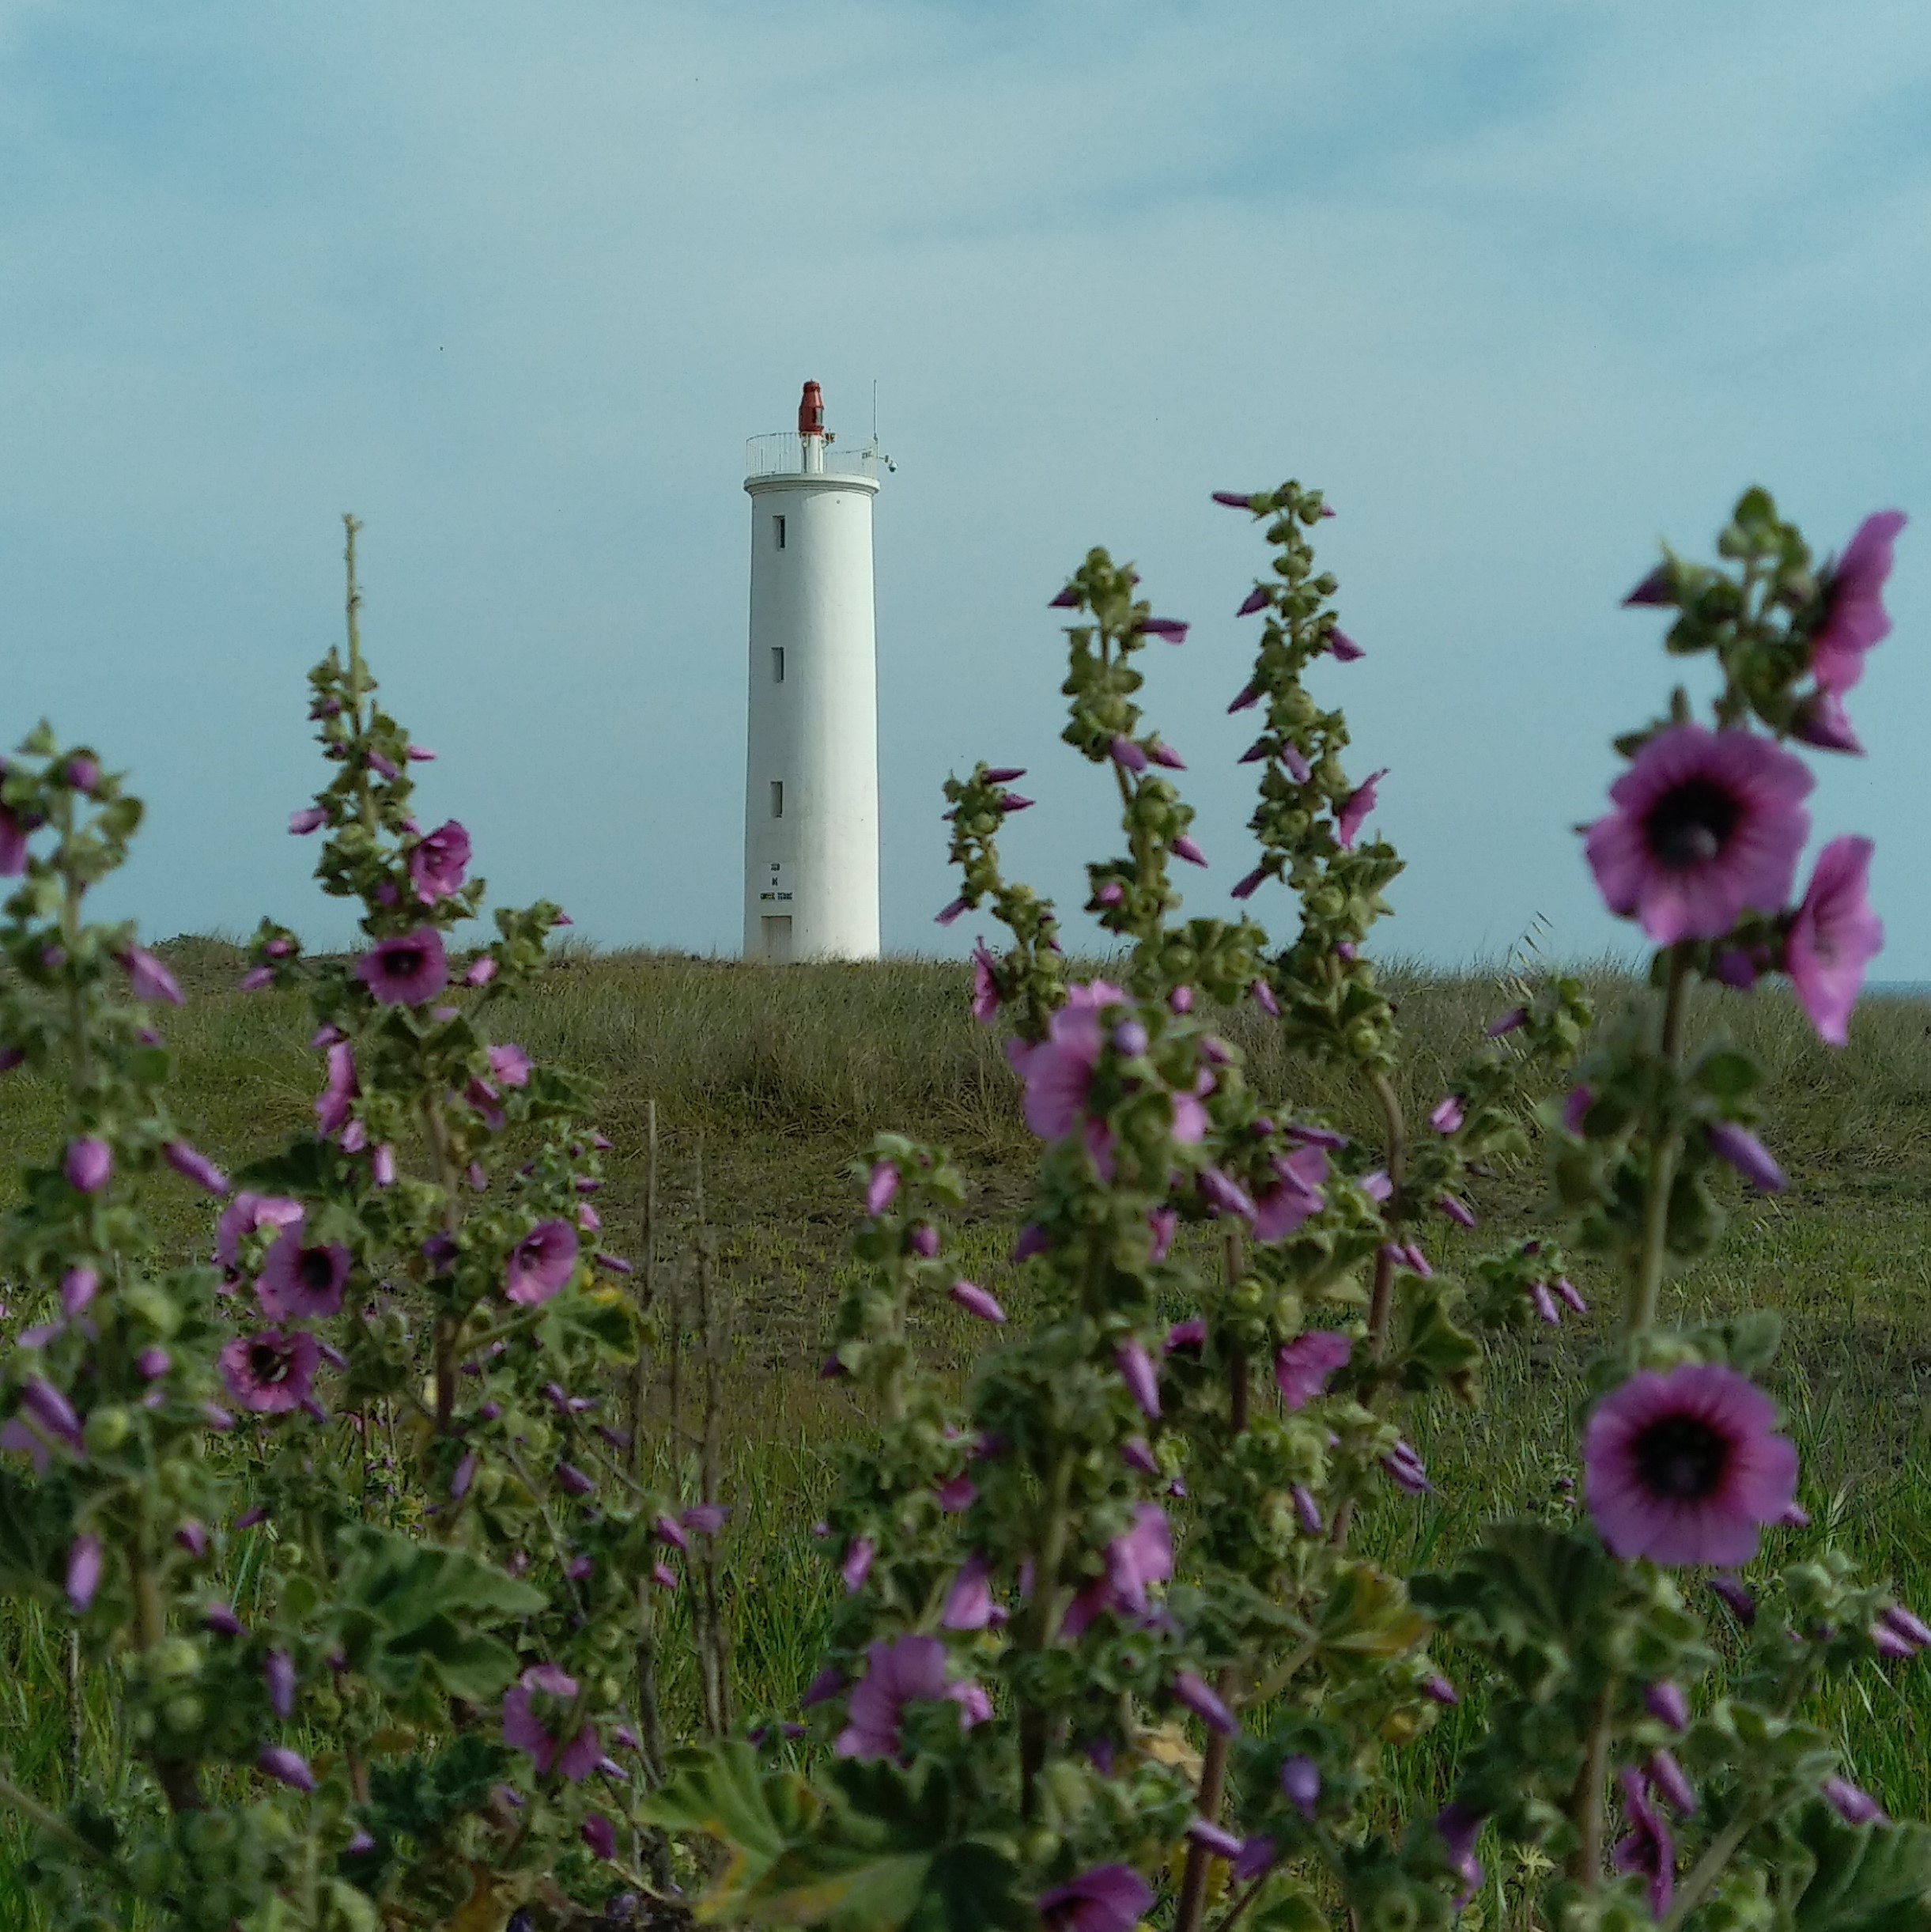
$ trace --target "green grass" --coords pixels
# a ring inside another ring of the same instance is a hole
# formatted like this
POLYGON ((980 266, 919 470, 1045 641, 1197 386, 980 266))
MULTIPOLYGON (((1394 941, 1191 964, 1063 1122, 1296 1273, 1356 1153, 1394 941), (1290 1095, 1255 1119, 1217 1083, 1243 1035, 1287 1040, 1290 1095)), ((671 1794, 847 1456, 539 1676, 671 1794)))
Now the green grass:
MULTIPOLYGON (((958 1237, 966 1265, 1003 1296, 1012 1294, 1003 1256, 1030 1193, 1033 1152, 997 1038, 969 1019, 962 968, 915 962, 771 970, 673 956, 572 953, 498 1020, 498 1031, 597 1083, 599 1121, 617 1143, 603 1206, 610 1246, 635 1250, 643 1203, 644 1110, 655 1100, 660 1129, 666 1292, 682 1276, 700 1148, 731 1336, 727 1487, 734 1509, 723 1577, 741 1712, 788 1708, 811 1675, 833 1582, 810 1529, 830 1490, 841 1445, 863 1435, 865 1418, 814 1373, 855 1212, 848 1163, 876 1131, 897 1128, 950 1145, 973 1185, 958 1237)), ((1844 1052, 1822 1048, 1787 997, 1708 997, 1694 1028, 1727 1027, 1768 1069, 1767 1138, 1793 1178, 1781 1198, 1735 1197, 1736 1218, 1719 1249, 1668 1290, 1672 1312, 1692 1319, 1757 1305, 1782 1310, 1789 1336, 1775 1382, 1801 1450, 1812 1530, 1779 1533, 1796 1550, 1829 1533, 1923 1609, 1931 1588, 1931 1003, 1907 999, 1867 1000, 1844 1052)), ((1553 1507, 1556 1477, 1574 1472, 1572 1405, 1595 1321, 1496 1349, 1480 1408, 1431 1414, 1416 1427, 1437 1493, 1384 1510, 1364 1530, 1390 1559, 1452 1554, 1492 1514, 1553 1507)), ((175 1110, 201 1144, 228 1163, 269 1149, 306 1122, 319 1072, 294 997, 233 993, 237 955, 212 941, 164 947, 192 997, 167 1023, 178 1063, 175 1110)), ((1931 1730, 1931 1664, 1869 1671, 1815 1715, 1841 1731, 1859 1774, 1898 1816, 1918 1815, 1931 1730)), ((60 1796, 66 1723, 58 1623, 32 1610, 0 1614, 0 1756, 36 1789, 60 1796)), ((1424 1112, 1504 1000, 1492 977, 1389 974, 1413 1051, 1402 1083, 1410 1106, 1424 1112)), ((1370 1129, 1362 1095, 1285 1060, 1267 1023, 1250 1007, 1222 1016, 1257 1084, 1287 1105, 1329 1109, 1345 1128, 1370 1129)), ((55 1095, 18 1074, 0 1087, 0 1173, 46 1155, 59 1128, 55 1095)), ((1476 1235, 1442 1228, 1430 1250, 1450 1269, 1529 1220, 1540 1190, 1528 1167, 1490 1185, 1476 1235)), ((156 1185, 156 1212, 168 1242, 186 1253, 208 1242, 206 1202, 168 1178, 156 1185)), ((1410 1759, 1418 1795, 1439 1787, 1447 1755, 1476 1715, 1465 1708, 1410 1759)), ((963 1375, 981 1329, 946 1317, 924 1337, 932 1359, 963 1375)), ((693 1676, 675 1643, 665 1687, 674 1718, 695 1710, 693 1676)), ((104 1703, 86 1712, 89 1762, 111 1761, 113 1715, 104 1703)), ((6 1827, 0 1823, 0 1925, 32 1923, 9 1887, 6 1827)), ((1607 973, 1593 976, 1605 1007, 1645 995, 1607 973)))

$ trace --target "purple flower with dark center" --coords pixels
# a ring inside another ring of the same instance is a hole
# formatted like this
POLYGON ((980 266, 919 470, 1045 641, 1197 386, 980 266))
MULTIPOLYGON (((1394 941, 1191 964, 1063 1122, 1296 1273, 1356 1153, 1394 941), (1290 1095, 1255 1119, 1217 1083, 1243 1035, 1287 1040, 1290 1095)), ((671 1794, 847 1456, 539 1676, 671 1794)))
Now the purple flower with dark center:
POLYGON ((1158 1419, 1161 1411, 1157 1378, 1151 1358, 1144 1347, 1136 1340, 1129 1338, 1117 1344, 1113 1359, 1135 1402, 1150 1419, 1158 1419))
POLYGON ((1857 737, 1842 699, 1833 691, 1821 689, 1798 703, 1790 725, 1791 735, 1801 742, 1817 748, 1862 756, 1865 749, 1857 737))
POLYGON ((1873 1824, 1888 1826, 1891 1821, 1874 1798, 1839 1775, 1833 1775, 1823 1779, 1819 1787, 1821 1794, 1846 1824, 1854 1828, 1873 1824))
POLYGON ((297 1408, 309 1398, 319 1354, 315 1338, 305 1331, 285 1332, 278 1328, 231 1340, 220 1351, 217 1367, 231 1394, 242 1406, 257 1413, 285 1413, 297 1408))
POLYGON ((504 1743, 530 1754, 540 1778, 557 1775, 572 1783, 579 1782, 595 1768, 603 1753, 595 1726, 584 1724, 565 1741, 560 1736, 561 1722, 568 1722, 568 1709, 550 1715, 557 1705, 573 1704, 578 1692, 577 1682, 554 1665, 540 1665, 524 1670, 518 1683, 505 1692, 502 1702, 501 1730, 504 1743), (547 1700, 545 1706, 535 1703, 538 1696, 547 1700))
POLYGON ((954 1283, 949 1291, 950 1299, 957 1305, 977 1318, 991 1324, 1002 1324, 1007 1320, 1004 1310, 995 1297, 986 1290, 968 1280, 962 1279, 954 1283))
POLYGON ((1868 869, 1874 847, 1869 840, 1845 836, 1829 841, 1820 852, 1808 886, 1786 937, 1784 964, 1798 999, 1821 1039, 1836 1046, 1846 1044, 1849 1018, 1863 983, 1865 968, 1883 945, 1884 926, 1867 902, 1868 869))
POLYGON ((265 1775, 288 1787, 305 1794, 314 1792, 316 1780, 305 1760, 293 1749, 280 1745, 265 1745, 256 1759, 257 1768, 265 1775))
POLYGON ((870 1537, 859 1536, 851 1540, 841 1566, 841 1576, 847 1594, 855 1594, 862 1589, 868 1576, 874 1559, 876 1547, 870 1537))
POLYGON ((1238 1726, 1222 1699, 1196 1673, 1187 1669, 1177 1673, 1172 1684, 1175 1699, 1206 1724, 1208 1728, 1222 1735, 1232 1736, 1238 1726))
POLYGON ((1154 1892, 1145 1880, 1128 1866, 1116 1863, 1094 1868, 1039 1895, 1036 1905, 1045 1932, 1132 1932, 1153 1905, 1154 1892))
POLYGON ((947 1683, 946 1646, 935 1637, 906 1635, 893 1642, 875 1641, 867 1648, 867 1673, 852 1690, 848 1706, 848 1724, 835 1741, 836 1755, 863 1760, 885 1759, 903 1762, 902 1724, 908 1705, 950 1700, 959 1707, 961 1728, 968 1728, 989 1715, 990 1707, 981 1686, 969 1682, 947 1683))
POLYGON ((457 892, 464 884, 472 849, 469 837, 461 823, 452 820, 421 837, 409 853, 408 871, 420 902, 427 904, 457 892))
POLYGON ((1284 1758, 1279 1770, 1279 1783, 1283 1793, 1309 1823, 1313 1822, 1322 1784, 1317 1766, 1306 1756, 1296 1754, 1284 1758))
POLYGON ((84 1613, 91 1604, 102 1575, 104 1553, 100 1541, 91 1534, 84 1534, 76 1538, 70 1547, 65 1577, 65 1591, 70 1606, 76 1615, 84 1613))
POLYGON ((1625 1768, 1619 1773, 1628 1831, 1612 1851, 1612 1863, 1619 1872, 1644 1877, 1649 1881, 1649 1902, 1653 1917, 1661 1919, 1668 1911, 1674 1887, 1674 1845, 1668 1828, 1661 1813, 1649 1803, 1642 1774, 1634 1768, 1625 1768))
POLYGON ((873 1164, 868 1174, 865 1203, 867 1213, 875 1217, 883 1213, 896 1195, 900 1184, 897 1170, 894 1164, 888 1161, 880 1161, 873 1164))
POLYGON ((340 1244, 304 1244, 300 1223, 286 1229, 269 1248, 255 1290, 264 1311, 278 1321, 327 1319, 339 1313, 352 1265, 350 1250, 340 1244))
POLYGON ((178 1006, 184 1004, 184 996, 171 972, 156 956, 139 947, 131 947, 117 957, 129 976, 130 991, 136 1000, 153 1004, 165 1003, 178 1006))
POLYGON ((1324 1393, 1332 1377, 1349 1362, 1352 1343, 1347 1337, 1325 1329, 1310 1329, 1277 1349, 1275 1359, 1274 1375, 1285 1407, 1290 1412, 1301 1409, 1310 1401, 1324 1393))
POLYGON ((339 1134, 350 1121, 350 1105, 359 1091, 352 1046, 346 1041, 337 1041, 328 1045, 326 1057, 327 1074, 324 1091, 313 1103, 320 1132, 327 1137, 339 1134))
POLYGON ((113 1163, 112 1151, 106 1140, 92 1136, 74 1139, 67 1146, 62 1170, 68 1184, 79 1193, 92 1194, 105 1186, 111 1177, 113 1163))
POLYGON ((448 983, 448 970, 441 935, 433 928, 424 928, 410 934, 380 940, 357 963, 356 974, 379 1004, 414 1005, 428 1001, 440 994, 448 983))
POLYGON ((1744 1377, 1719 1364, 1686 1364, 1666 1373, 1638 1372, 1599 1403, 1589 1418, 1583 1442, 1585 1501, 1607 1546, 1619 1559, 1646 1556, 1665 1564, 1744 1563, 1756 1552, 1760 1525, 1775 1522, 1793 1497, 1797 1470, 1797 1450, 1774 1431, 1774 1404, 1744 1377))
POLYGON ((278 1718, 285 1721, 293 1715, 297 1680, 293 1662, 285 1651, 277 1650, 269 1651, 263 1660, 263 1676, 271 1709, 278 1718))
POLYGON ((1188 622, 1168 618, 1150 617, 1139 622, 1134 628, 1140 634, 1151 637, 1158 637, 1171 644, 1178 645, 1184 642, 1190 626, 1188 622))
POLYGON ((554 1219, 538 1223, 517 1243, 511 1255, 506 1272, 504 1291, 507 1299, 523 1306, 535 1306, 549 1300, 567 1284, 575 1271, 579 1252, 578 1232, 565 1220, 554 1219))
POLYGON ((1825 573, 1823 618, 1812 637, 1809 667, 1820 689, 1840 695, 1854 686, 1862 675, 1864 652, 1888 635, 1892 625, 1882 602, 1883 590, 1892 565, 1894 542, 1907 519, 1901 511, 1874 513, 1862 522, 1838 561, 1825 573))
POLYGON ((1377 802, 1378 781, 1387 775, 1389 768, 1383 768, 1374 773, 1342 801, 1336 815, 1336 840, 1343 850, 1351 850, 1356 834, 1377 802))
POLYGON ((1337 626, 1331 627, 1328 634, 1328 642, 1331 652, 1336 661, 1346 662, 1357 661, 1366 655, 1366 652, 1337 626))
POLYGON ((1782 1192, 1787 1181, 1778 1164, 1757 1137, 1733 1122, 1718 1121, 1706 1125, 1706 1133, 1711 1150, 1734 1168, 1751 1186, 1760 1192, 1782 1192))
POLYGON ((1665 729, 1647 741, 1609 792, 1615 809, 1588 828, 1585 847, 1596 881, 1611 912, 1638 917, 1646 936, 1658 946, 1724 936, 1744 909, 1779 913, 1789 896, 1798 856, 1808 833, 1810 816, 1801 803, 1814 782, 1802 762, 1767 740, 1740 730, 1710 731, 1687 723, 1665 729))
POLYGON ((995 1608, 989 1586, 989 1567, 984 1556, 974 1552, 958 1571, 940 1616, 940 1628, 957 1631, 984 1629, 994 1619, 995 1608))

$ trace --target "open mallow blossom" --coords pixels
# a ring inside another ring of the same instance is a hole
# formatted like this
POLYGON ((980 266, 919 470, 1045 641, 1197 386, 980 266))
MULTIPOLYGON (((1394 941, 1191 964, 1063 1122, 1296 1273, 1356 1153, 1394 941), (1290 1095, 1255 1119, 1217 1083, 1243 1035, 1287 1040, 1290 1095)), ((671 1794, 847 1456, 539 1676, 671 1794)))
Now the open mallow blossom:
POLYGON ((237 1337, 224 1345, 218 1355, 218 1367, 231 1396, 244 1408, 258 1413, 289 1412, 309 1400, 320 1352, 315 1337, 305 1331, 271 1329, 247 1337, 237 1337))
POLYGON ((1068 1639, 1077 1637, 1101 1611, 1141 1616, 1150 1609, 1149 1586, 1170 1580, 1173 1566, 1171 1529, 1164 1512, 1157 1503, 1136 1505, 1132 1526, 1109 1543, 1105 1552, 1105 1574, 1080 1591, 1066 1612, 1060 1629, 1068 1639))
POLYGON ((518 1682, 504 1692, 501 1711, 504 1742, 530 1754, 539 1776, 557 1775, 572 1783, 579 1782, 596 1768, 603 1753, 595 1727, 588 1724, 573 1730, 566 1739, 561 1734, 569 1707, 578 1697, 577 1681, 554 1665, 538 1665, 525 1670, 518 1682))
POLYGON ((950 1700, 958 1707, 961 1726, 967 1729, 991 1716, 990 1702, 983 1688, 973 1682, 947 1682, 946 1646, 936 1638, 913 1635, 891 1642, 875 1641, 867 1648, 867 1673, 853 1689, 848 1706, 848 1725, 835 1740, 836 1755, 864 1760, 885 1759, 902 1763, 905 1753, 901 1729, 909 1705, 950 1700))
POLYGON ((422 837, 410 853, 407 868, 419 902, 427 904, 457 892, 465 883, 471 850, 470 837, 461 823, 452 820, 422 837))
POLYGON ((1152 1889, 1139 1873, 1126 1865, 1116 1863, 1095 1868, 1040 1895, 1035 1904, 1045 1932, 1132 1932, 1154 1902, 1152 1889))
POLYGON ((304 1243, 299 1225, 288 1228, 270 1245, 256 1285, 257 1296, 265 1312, 278 1321, 327 1319, 340 1313, 352 1264, 350 1251, 343 1245, 304 1243))
POLYGON ((1028 1128, 1042 1140, 1056 1140, 1072 1132, 1082 1123, 1086 1097, 1105 1043, 1101 1010, 1109 1005, 1130 1004, 1126 992, 1105 981, 1071 985, 1065 1004, 1050 1016, 1046 1040, 1030 1045, 1015 1040, 1007 1042, 1007 1055, 1025 1084, 1024 1113, 1028 1128))
POLYGON ((1867 900, 1868 871, 1874 849, 1869 839, 1841 836, 1823 846, 1786 937, 1784 964, 1798 1000, 1821 1039, 1836 1046, 1846 1045, 1849 1019, 1862 986, 1866 967, 1883 946, 1884 928, 1867 900))
POLYGON ((1862 675, 1864 653, 1888 635, 1892 626, 1881 598, 1892 565, 1894 541, 1907 520, 1903 512, 1887 511, 1868 516, 1855 532, 1841 558, 1824 574, 1824 614, 1811 641, 1810 671, 1820 690, 1839 694, 1854 687, 1862 675))
POLYGON ((1786 907, 1810 821, 1802 802, 1812 787, 1812 776, 1801 761, 1768 740, 1741 730, 1709 731, 1693 723, 1667 728, 1648 740, 1610 789, 1614 809, 1587 828, 1585 851, 1608 909, 1638 920, 1646 935, 1657 946, 1722 937, 1745 909, 1776 914, 1786 907))
POLYGON ((293 1200, 243 1191, 237 1193, 222 1212, 217 1223, 217 1261, 224 1269, 232 1271, 238 1266, 240 1244, 244 1238, 262 1229, 273 1227, 278 1231, 301 1226, 305 1213, 303 1204, 293 1200))
POLYGON ((557 1218, 537 1224, 513 1248, 505 1274, 505 1299, 523 1306, 535 1306, 550 1299, 567 1284, 575 1271, 579 1250, 578 1234, 569 1222, 557 1218))
POLYGON ((1275 1359, 1275 1378, 1286 1408, 1296 1412, 1325 1392, 1332 1376, 1348 1363, 1352 1351, 1350 1338, 1331 1330, 1310 1329, 1277 1349, 1275 1359))
POLYGON ((1373 773, 1342 801, 1336 816, 1336 838, 1343 850, 1351 850, 1359 830, 1377 803, 1378 782, 1389 773, 1386 767, 1373 773))
POLYGON ((355 974, 380 1004, 419 1004, 441 993, 449 982, 448 965, 441 935, 433 928, 424 928, 413 933, 383 939, 361 958, 355 974))
POLYGON ((1755 1556, 1760 1526, 1779 1522, 1794 1499, 1798 1461, 1794 1445, 1775 1432, 1775 1405, 1747 1378, 1722 1365, 1691 1363, 1664 1373, 1640 1371, 1602 1399, 1590 1416, 1582 1442, 1585 1503, 1608 1548, 1619 1559, 1645 1557, 1662 1564, 1741 1565, 1755 1556))

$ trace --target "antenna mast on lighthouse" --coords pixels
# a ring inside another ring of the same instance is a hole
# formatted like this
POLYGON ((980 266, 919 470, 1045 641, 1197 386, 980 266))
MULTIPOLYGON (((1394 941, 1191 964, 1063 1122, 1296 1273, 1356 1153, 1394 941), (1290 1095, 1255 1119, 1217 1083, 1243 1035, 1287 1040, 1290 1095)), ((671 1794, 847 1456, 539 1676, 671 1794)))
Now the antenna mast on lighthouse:
POLYGON ((879 955, 876 683, 871 509, 882 462, 875 447, 833 459, 821 385, 804 384, 795 433, 756 437, 747 446, 745 486, 752 507, 746 791, 744 955, 747 961, 779 965, 812 958, 871 959, 879 955))

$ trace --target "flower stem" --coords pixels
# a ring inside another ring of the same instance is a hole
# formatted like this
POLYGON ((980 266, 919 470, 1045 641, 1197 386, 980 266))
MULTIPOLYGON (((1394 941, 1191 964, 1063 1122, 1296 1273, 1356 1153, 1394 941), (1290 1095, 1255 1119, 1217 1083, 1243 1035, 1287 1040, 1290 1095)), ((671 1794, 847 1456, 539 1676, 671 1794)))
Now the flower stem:
POLYGON ((1600 1885, 1603 1865, 1605 1796, 1612 1711, 1619 1681, 1612 1677, 1604 1687, 1587 1741, 1584 1763, 1579 1770, 1571 1797, 1571 1817, 1577 1835, 1577 1844, 1570 1858, 1570 1877, 1593 1892, 1600 1885))
MULTIPOLYGON (((1640 1335, 1654 1324, 1657 1316, 1666 1250, 1668 1215, 1678 1151, 1678 1139, 1673 1129, 1660 1126, 1652 1141, 1642 1240, 1627 1327, 1631 1337, 1640 1335)), ((1680 1063, 1691 971, 1687 951, 1679 947, 1672 951, 1661 1026, 1661 1053, 1665 1067, 1672 1072, 1680 1063)))
POLYGON ((1748 1809, 1738 1815, 1710 1843, 1676 1891, 1671 1910, 1660 1923, 1659 1932, 1676 1932, 1716 1881, 1748 1834, 1760 1820, 1758 1813, 1748 1809))
MULTIPOLYGON (((1366 1077, 1382 1113, 1385 1137, 1387 1176, 1397 1196, 1404 1180, 1407 1147, 1405 1125, 1399 1097, 1385 1072, 1370 1068, 1366 1077)), ((1369 1317, 1369 1339, 1372 1359, 1377 1367, 1385 1359, 1392 1323, 1396 1264, 1385 1242, 1377 1252, 1369 1317)))

